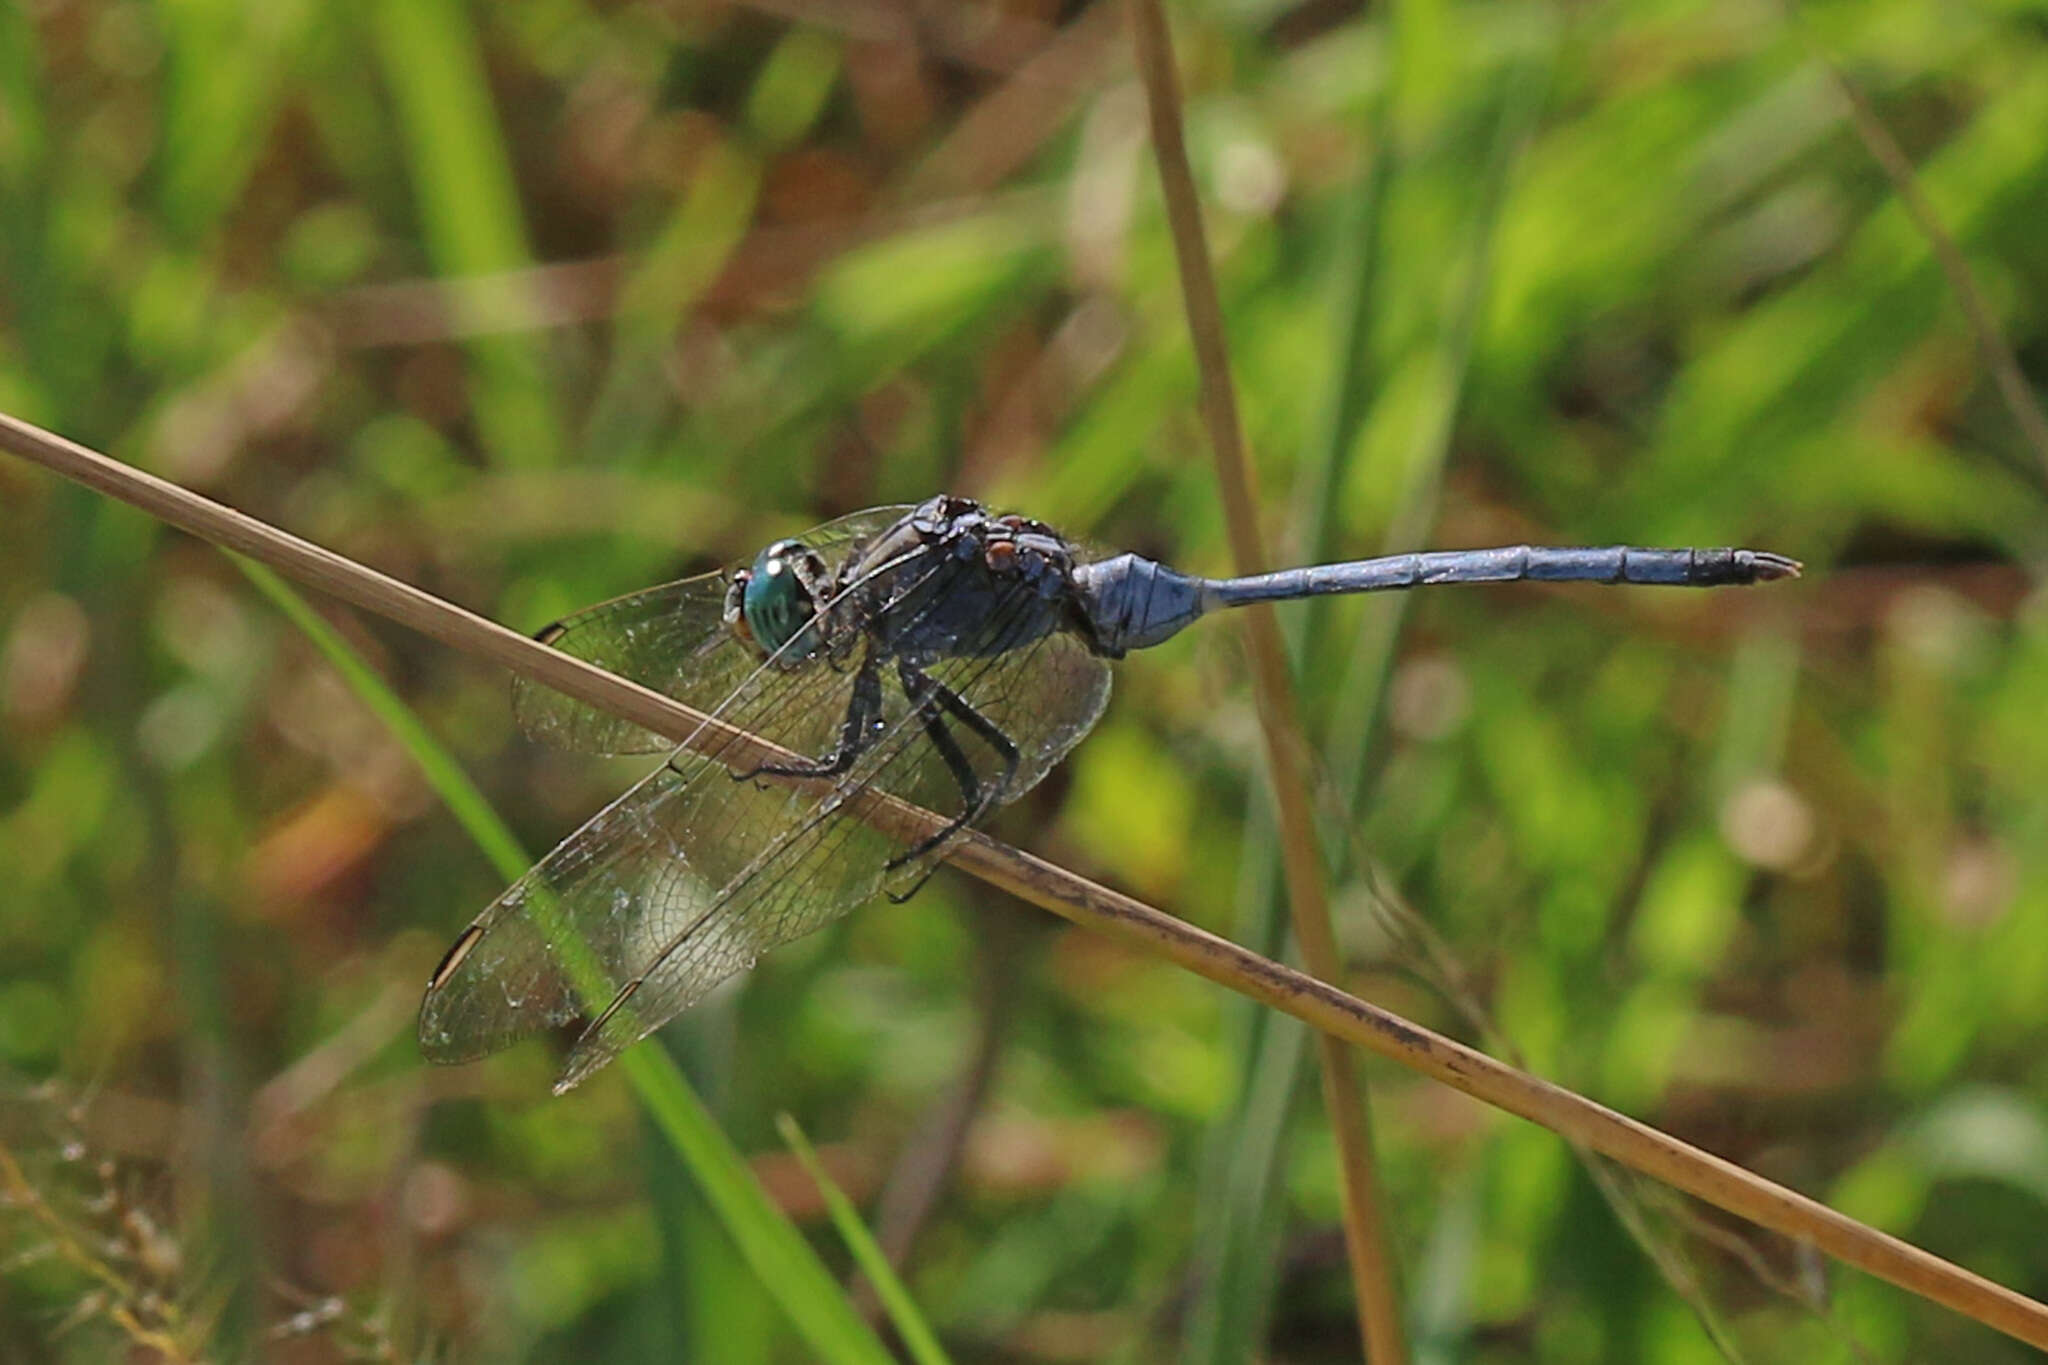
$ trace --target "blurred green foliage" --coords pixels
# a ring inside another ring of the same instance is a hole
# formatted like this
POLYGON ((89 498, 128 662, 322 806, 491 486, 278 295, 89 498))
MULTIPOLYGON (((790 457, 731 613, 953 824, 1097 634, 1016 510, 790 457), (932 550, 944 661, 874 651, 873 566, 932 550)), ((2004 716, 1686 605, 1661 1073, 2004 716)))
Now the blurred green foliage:
MULTIPOLYGON (((1907 150, 2029 376, 2048 365, 2048 10, 2030 0, 1717 5, 1638 0, 1603 6, 1199 2, 1174 7, 1192 136, 1276 555, 1515 541, 1758 544, 1808 559, 1806 584, 1745 595, 1476 588, 1295 614, 1354 987, 2037 1296, 2048 1294, 2048 610, 2032 579, 2048 537, 2043 461, 2002 404, 1935 256, 1850 123, 1817 53, 1841 65, 1907 150), (1443 942, 1433 953, 1373 904, 1367 861, 1443 942)), ((0 7, 0 405, 527 629, 584 602, 725 561, 832 513, 952 488, 1199 570, 1226 563, 1170 255, 1120 18, 1104 6, 772 4, 42 0, 0 7)), ((89 1278, 17 1195, 0 1212, 0 1336, 13 1360, 97 1360, 162 1320, 228 1359, 809 1359, 615 1068, 557 1101, 541 1049, 430 1073, 410 1043, 410 1008, 442 945, 502 884, 384 727, 221 557, 96 496, 0 462, 0 1064, 12 1078, 0 1135, 44 1207, 132 1291, 89 1278)), ((943 875, 907 907, 878 906, 787 950, 663 1035, 757 1171, 836 1271, 851 1261, 773 1124, 788 1111, 877 1231, 956 1361, 1352 1359, 1330 1145, 1296 1034, 1206 986, 943 875), (913 1194, 959 1139, 924 1217, 913 1194)), ((1589 1172, 1558 1139, 1380 1065, 1368 1069, 1419 1360, 2021 1359, 1989 1331, 1605 1171, 1589 1172)), ((1126 663, 1100 731, 996 832, 1245 941, 1276 948, 1255 729, 1233 629, 1221 622, 1126 663)), ((560 838, 634 772, 531 749, 511 732, 502 678, 379 623, 335 620, 534 849, 560 838)))

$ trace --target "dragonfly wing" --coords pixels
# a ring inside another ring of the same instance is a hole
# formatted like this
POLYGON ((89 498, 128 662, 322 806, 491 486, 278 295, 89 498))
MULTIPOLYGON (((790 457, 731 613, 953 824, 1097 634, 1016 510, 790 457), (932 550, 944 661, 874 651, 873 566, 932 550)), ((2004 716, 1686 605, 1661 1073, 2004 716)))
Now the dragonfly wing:
MULTIPOLYGON (((729 575, 721 571, 645 589, 583 610, 544 628, 536 639, 704 711, 716 706, 754 665, 753 656, 725 626, 722 617, 729 575)), ((675 742, 520 676, 513 683, 513 710, 519 726, 530 738, 561 748, 596 754, 665 753, 675 742)))
POLYGON ((431 977, 421 1008, 417 1033, 427 1059, 443 1063, 475 1060, 533 1034, 568 1024, 587 1011, 586 998, 609 999, 607 983, 621 976, 629 930, 624 902, 639 902, 669 851, 662 845, 663 816, 675 798, 675 773, 663 767, 607 807, 500 895, 458 938, 431 977))
POLYGON ((795 537, 836 565, 852 549, 893 526, 917 507, 913 504, 893 504, 873 507, 846 514, 821 524, 795 537))
MULTIPOLYGON (((705 712, 726 699, 758 662, 724 624, 723 611, 732 571, 727 569, 638 591, 589 607, 538 631, 538 640, 705 712)), ((675 742, 522 677, 514 679, 514 714, 522 730, 534 740, 574 751, 608 755, 667 752, 675 742)), ((800 537, 834 564, 869 538, 894 524, 909 508, 888 505, 849 514, 812 529, 800 537)))
MULTIPOLYGON (((750 962, 755 954, 829 919, 874 894, 854 877, 842 888, 817 883, 803 915, 785 925, 749 917, 756 897, 740 894, 783 832, 809 821, 818 799, 786 784, 735 780, 724 759, 682 750, 585 824, 494 901, 460 936, 430 980, 418 1020, 422 1049, 431 1060, 453 1063, 482 1057, 527 1036, 597 1015, 633 982, 637 1003, 629 1018, 648 1032, 750 962)), ((756 670, 720 711, 731 723, 808 753, 829 749, 849 703, 850 676, 822 666, 797 673, 756 670)), ((886 853, 855 865, 877 883, 886 853)))
POLYGON ((672 861, 655 875, 639 897, 643 912, 627 953, 639 970, 625 978, 573 1047, 556 1088, 573 1086, 731 976, 752 966, 761 953, 811 933, 876 896, 899 844, 845 810, 846 802, 865 782, 857 775, 823 797, 799 793, 785 785, 735 782, 722 764, 681 753, 673 761, 679 789, 673 814, 680 829, 696 814, 711 823, 709 829, 670 840, 672 861), (686 867, 688 847, 703 846, 707 855, 686 867))

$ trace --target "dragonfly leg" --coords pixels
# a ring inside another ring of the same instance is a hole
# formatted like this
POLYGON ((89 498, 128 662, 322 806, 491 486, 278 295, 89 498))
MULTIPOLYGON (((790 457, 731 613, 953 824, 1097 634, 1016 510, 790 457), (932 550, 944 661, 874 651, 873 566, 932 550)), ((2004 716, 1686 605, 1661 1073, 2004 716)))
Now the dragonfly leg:
POLYGON ((871 648, 865 655, 853 683, 848 708, 837 744, 830 754, 800 763, 771 763, 732 773, 734 781, 765 776, 800 778, 817 778, 837 776, 847 772, 879 735, 882 706, 878 659, 871 648))
MULTIPOLYGON (((899 676, 929 742, 940 755, 960 790, 961 810, 940 831, 888 861, 887 869, 893 871, 930 851, 979 814, 984 805, 980 781, 959 744, 946 725, 941 707, 935 696, 936 682, 906 663, 899 663, 899 676)), ((900 896, 892 893, 891 898, 899 903, 915 894, 929 874, 900 896)))
POLYGON ((1007 791, 1020 766, 1020 753, 1016 745, 1004 731, 975 708, 955 691, 934 680, 930 680, 935 690, 933 698, 957 719, 968 726, 1002 757, 1004 764, 1002 780, 995 792, 989 793, 989 800, 996 800, 1002 791, 1007 791))
MULTIPOLYGON (((961 810, 942 829, 889 860, 887 868, 894 871, 934 850, 985 813, 1008 788, 1021 762, 1016 743, 957 693, 906 661, 898 660, 899 679, 915 707, 928 739, 941 755, 959 787, 962 800, 961 810), (1004 759, 1002 780, 987 790, 946 725, 942 710, 968 726, 1004 759)), ((928 868, 915 885, 900 893, 890 893, 891 902, 900 903, 915 895, 936 867, 928 868)))

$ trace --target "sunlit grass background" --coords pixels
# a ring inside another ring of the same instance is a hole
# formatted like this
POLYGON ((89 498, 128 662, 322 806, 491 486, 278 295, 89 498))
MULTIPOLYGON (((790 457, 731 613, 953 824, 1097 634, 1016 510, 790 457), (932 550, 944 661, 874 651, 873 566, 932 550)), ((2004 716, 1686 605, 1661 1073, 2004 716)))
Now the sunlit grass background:
MULTIPOLYGON (((2000 398, 1951 287, 1815 58, 1837 61, 1906 149, 2027 374, 2048 365, 2048 10, 2026 3, 1683 4, 1205 3, 1173 6, 1195 156, 1275 553, 1294 559, 1512 541, 1758 544, 1807 559, 1807 583, 1746 594, 1503 587, 1293 611, 1353 988, 2038 1296, 2048 1290, 2048 613, 2032 582, 2048 533, 2043 461, 2000 398), (1367 863, 1444 941, 1428 954, 1368 894, 1367 863)), ((1114 5, 394 0, 40 0, 0 7, 0 405, 522 628, 859 507, 958 490, 1202 571, 1228 562, 1125 26, 1114 5)), ((427 969, 503 880, 318 650, 213 550, 14 463, 0 463, 0 1134, 0 1360, 111 1360, 158 1323, 206 1358, 812 1360, 616 1067, 559 1100, 544 1049, 429 1072, 410 1020, 427 969)), ((880 1236, 956 1361, 1355 1359, 1330 1140, 1296 1031, 1194 980, 942 874, 910 905, 863 909, 662 1034, 759 1176, 839 1273, 852 1263, 775 1119, 791 1113, 880 1236)), ((1367 1067, 1418 1359, 1572 1361, 2023 1359, 1993 1333, 1638 1185, 1631 1207, 1676 1274, 1662 1274, 1563 1143, 1402 1072, 1367 1067)), ((995 832, 1251 945, 1278 952, 1271 842, 1238 635, 1220 621, 1122 666, 1107 719, 995 832)), ((336 614, 336 625, 538 853, 637 771, 535 750, 511 730, 502 677, 378 623, 336 614)))

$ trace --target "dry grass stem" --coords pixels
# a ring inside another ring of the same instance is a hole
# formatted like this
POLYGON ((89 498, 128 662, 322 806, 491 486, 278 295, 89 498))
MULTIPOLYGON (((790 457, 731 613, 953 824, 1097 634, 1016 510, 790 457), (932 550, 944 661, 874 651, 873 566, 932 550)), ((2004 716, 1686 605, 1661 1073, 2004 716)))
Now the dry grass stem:
POLYGON ((10 1150, 0 1145, 0 1213, 10 1210, 23 1214, 41 1229, 48 1249, 99 1288, 86 1294, 69 1317, 74 1323, 98 1316, 112 1322, 134 1345, 173 1365, 197 1359, 178 1334, 184 1324, 178 1309, 149 1286, 134 1281, 114 1269, 104 1252, 87 1245, 87 1234, 75 1228, 44 1199, 10 1150))
MULTIPOLYGON (((1160 0, 1132 0, 1133 31, 1157 163, 1199 375, 1202 413, 1209 431, 1237 574, 1256 574, 1269 567, 1257 523, 1257 500, 1234 392, 1226 337, 1197 193, 1187 156, 1170 34, 1160 0)), ((1332 925, 1323 859, 1315 833, 1296 698, 1275 618, 1269 606, 1248 611, 1246 623, 1255 694, 1272 782, 1292 927, 1310 974, 1327 981, 1341 979, 1342 964, 1332 925)), ((1400 1298, 1374 1155, 1366 1097, 1352 1055, 1327 1035, 1318 1035, 1319 1068, 1342 1173, 1343 1225, 1365 1355, 1379 1365, 1400 1365, 1408 1359, 1400 1298)))

